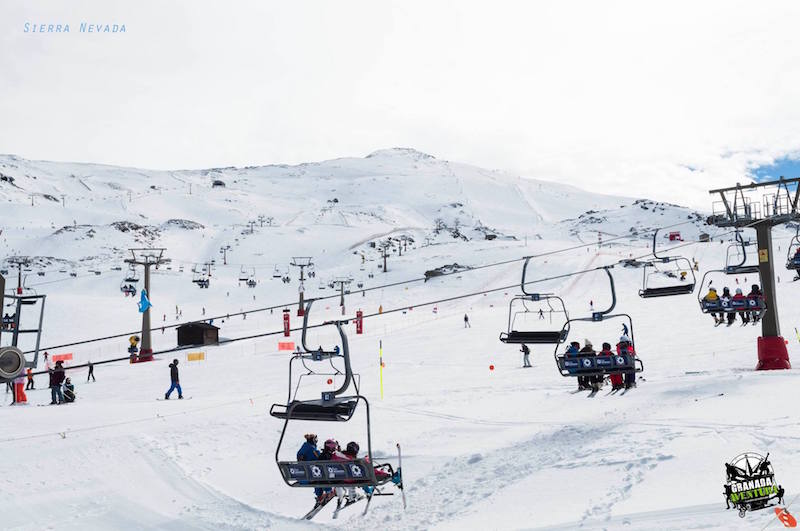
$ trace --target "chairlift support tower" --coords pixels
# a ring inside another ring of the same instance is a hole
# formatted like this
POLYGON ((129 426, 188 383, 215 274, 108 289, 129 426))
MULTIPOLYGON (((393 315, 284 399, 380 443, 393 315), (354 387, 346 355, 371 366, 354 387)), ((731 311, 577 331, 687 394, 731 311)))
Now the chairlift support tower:
POLYGON ((353 280, 349 278, 341 277, 333 281, 334 284, 338 284, 340 293, 340 304, 342 315, 346 314, 345 313, 345 303, 344 299, 345 291, 346 286, 349 286, 352 281, 353 280))
POLYGON ((785 341, 780 332, 775 285, 773 248, 772 243, 772 226, 800 221, 800 214, 798 210, 800 195, 800 178, 785 179, 781 176, 778 180, 743 185, 739 184, 733 187, 711 190, 710 194, 720 194, 721 201, 714 203, 712 216, 708 218, 707 223, 722 228, 752 228, 756 230, 758 249, 758 265, 767 312, 762 317, 762 336, 758 338, 758 363, 755 370, 791 369, 791 366, 785 341), (752 200, 746 193, 768 187, 776 188, 775 192, 762 195, 761 202, 752 200), (793 183, 796 187, 793 192, 789 188, 793 183))
POLYGON ((296 257, 292 257, 291 266, 300 268, 299 287, 298 289, 299 293, 299 301, 297 313, 298 318, 305 315, 304 297, 304 282, 305 278, 304 274, 305 268, 313 266, 312 257, 302 257, 298 256, 296 257))
MULTIPOLYGON (((152 295, 150 289, 150 268, 155 265, 160 265, 172 261, 163 257, 165 248, 137 248, 135 249, 129 249, 133 258, 125 259, 125 262, 133 266, 142 265, 144 269, 144 289, 146 289, 148 298, 152 295)), ((151 337, 151 330, 150 307, 142 315, 142 319, 141 346, 138 354, 131 358, 131 363, 153 361, 153 353, 151 337)))

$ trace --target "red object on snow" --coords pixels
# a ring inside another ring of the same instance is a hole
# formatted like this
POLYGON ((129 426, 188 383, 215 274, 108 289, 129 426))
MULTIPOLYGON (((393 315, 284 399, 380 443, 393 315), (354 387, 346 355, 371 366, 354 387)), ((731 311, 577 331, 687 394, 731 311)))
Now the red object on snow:
POLYGON ((66 353, 62 354, 54 354, 51 358, 54 363, 58 361, 69 361, 73 360, 73 353, 66 353))
POLYGON ((27 397, 24 391, 25 384, 21 382, 17 383, 14 383, 15 399, 15 403, 20 404, 27 403, 27 397))
POLYGON ((771 337, 759 337, 757 342, 758 348, 758 363, 755 370, 767 370, 790 369, 791 366, 784 338, 779 336, 773 336, 771 337))
POLYGON ((681 234, 678 230, 674 232, 670 232, 669 235, 669 241, 683 241, 681 234))
POLYGON ((288 309, 284 309, 283 311, 284 337, 289 337, 290 335, 290 310, 288 309))
POLYGON ((356 333, 358 334, 362 334, 363 332, 363 313, 360 309, 356 313, 356 333))

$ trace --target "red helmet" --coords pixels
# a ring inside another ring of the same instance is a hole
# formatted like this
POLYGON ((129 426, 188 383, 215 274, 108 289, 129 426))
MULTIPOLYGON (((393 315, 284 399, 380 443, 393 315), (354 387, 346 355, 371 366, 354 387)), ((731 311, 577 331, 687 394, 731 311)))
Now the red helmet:
POLYGON ((337 441, 333 439, 329 439, 325 441, 324 445, 324 449, 332 452, 338 450, 339 446, 337 441))

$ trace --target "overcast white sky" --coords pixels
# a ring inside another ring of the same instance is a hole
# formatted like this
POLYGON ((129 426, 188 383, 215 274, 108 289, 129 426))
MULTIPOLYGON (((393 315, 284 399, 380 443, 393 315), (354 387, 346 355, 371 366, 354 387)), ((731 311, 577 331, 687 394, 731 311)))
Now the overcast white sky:
POLYGON ((797 151, 800 141, 800 2, 761 2, 457 1, 361 1, 51 0, 0 0, 0 152, 38 159, 98 162, 163 169, 301 162, 346 156, 361 156, 383 147, 408 146, 447 159, 578 185, 591 190, 659 198, 709 208, 708 188, 743 180, 749 167, 797 151), (124 35, 81 34, 80 22, 126 24, 124 35), (24 33, 25 23, 70 23, 70 35, 24 33))

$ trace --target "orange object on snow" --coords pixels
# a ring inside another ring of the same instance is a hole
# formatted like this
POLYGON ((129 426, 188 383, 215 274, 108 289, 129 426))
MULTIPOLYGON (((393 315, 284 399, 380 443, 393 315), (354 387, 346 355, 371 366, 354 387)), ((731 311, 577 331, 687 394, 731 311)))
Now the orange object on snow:
POLYGON ((19 377, 14 383, 15 401, 18 404, 23 404, 27 403, 27 397, 24 391, 24 381, 20 381, 19 377))

